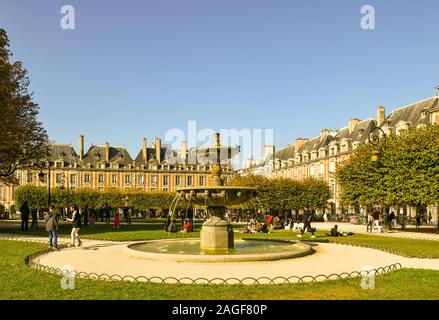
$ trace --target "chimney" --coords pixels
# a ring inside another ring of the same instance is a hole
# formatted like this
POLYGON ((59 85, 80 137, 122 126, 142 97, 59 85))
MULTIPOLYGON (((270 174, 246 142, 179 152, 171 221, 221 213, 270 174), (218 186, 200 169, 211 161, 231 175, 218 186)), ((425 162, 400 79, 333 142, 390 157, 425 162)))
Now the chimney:
POLYGON ((79 147, 80 155, 79 153, 80 161, 84 160, 83 159, 84 155, 84 136, 82 133, 79 138, 79 147))
POLYGON ((435 87, 436 91, 436 97, 439 98, 439 85, 435 87))
POLYGON ((266 160, 269 156, 273 156, 275 152, 275 147, 272 145, 264 145, 264 149, 263 160, 266 160))
POLYGON ((183 163, 186 163, 187 157, 187 145, 186 141, 182 140, 180 144, 180 152, 183 163))
POLYGON ((376 124, 377 126, 381 126, 383 123, 385 119, 385 110, 384 106, 379 106, 376 111, 376 124))
POLYGON ((155 140, 156 154, 156 158, 159 164, 161 161, 161 140, 160 138, 156 138, 155 140))
POLYGON ((299 148, 309 139, 301 138, 296 138, 295 143, 295 152, 298 152, 299 148))
POLYGON ((355 118, 351 119, 349 121, 348 127, 349 125, 349 134, 351 134, 360 121, 359 119, 355 118))
POLYGON ((106 144, 105 155, 105 161, 108 162, 109 162, 110 154, 110 149, 108 141, 106 144))
POLYGON ((328 136, 330 131, 328 131, 330 130, 326 128, 322 130, 321 129, 320 137, 322 141, 324 137, 328 136))
POLYGON ((143 140, 142 150, 142 154, 144 159, 144 161, 146 164, 148 160, 147 157, 147 138, 144 137, 143 140))

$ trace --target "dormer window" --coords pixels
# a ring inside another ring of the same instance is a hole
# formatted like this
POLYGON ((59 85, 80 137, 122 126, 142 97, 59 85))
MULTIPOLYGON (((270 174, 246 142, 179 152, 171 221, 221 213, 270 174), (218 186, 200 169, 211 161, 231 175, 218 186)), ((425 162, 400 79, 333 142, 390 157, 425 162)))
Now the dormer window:
POLYGON ((95 154, 96 159, 100 159, 101 157, 102 156, 98 153, 95 154))

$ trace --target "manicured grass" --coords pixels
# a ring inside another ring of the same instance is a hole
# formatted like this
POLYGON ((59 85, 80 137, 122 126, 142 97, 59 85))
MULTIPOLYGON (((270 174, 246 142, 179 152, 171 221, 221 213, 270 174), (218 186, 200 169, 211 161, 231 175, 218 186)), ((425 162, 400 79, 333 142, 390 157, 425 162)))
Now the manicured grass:
MULTIPOLYGON (((132 241, 171 238, 188 238, 199 237, 199 230, 202 225, 195 224, 196 232, 187 234, 185 233, 172 233, 164 232, 164 224, 155 224, 128 225, 122 224, 119 230, 115 229, 112 224, 108 225, 102 224, 98 224, 93 227, 89 226, 83 226, 80 230, 80 236, 85 239, 94 239, 116 241, 132 241)), ((47 232, 42 227, 34 228, 30 228, 28 232, 21 232, 19 226, 12 226, 2 225, 0 228, 0 233, 12 233, 20 235, 35 236, 47 236, 47 232)), ((60 237, 70 237, 72 227, 70 223, 61 223, 58 233, 60 237)))
MULTIPOLYGON (((396 253, 408 257, 431 258, 439 258, 439 241, 401 238, 369 235, 363 234, 354 234, 354 236, 342 237, 328 237, 326 231, 319 231, 315 233, 316 239, 310 239, 311 235, 310 233, 305 233, 302 239, 304 241, 325 242, 345 244, 368 247, 396 253)), ((270 234, 254 234, 242 236, 246 238, 261 238, 284 239, 298 239, 297 234, 290 231, 275 231, 270 234)))
POLYGON ((375 283, 375 290, 365 290, 360 287, 360 278, 353 279, 312 283, 285 285, 257 285, 253 286, 237 285, 175 285, 95 281, 80 279, 75 279, 75 290, 63 290, 60 285, 60 276, 50 274, 27 267, 24 262, 25 257, 35 252, 46 248, 45 245, 23 242, 0 240, 0 299, 113 299, 166 299, 170 300, 193 299, 230 299, 234 300, 245 299, 255 299, 270 300, 283 299, 287 300, 316 299, 439 299, 439 271, 409 269, 405 269, 382 276, 377 277, 375 283))
MULTIPOLYGON (((409 257, 434 258, 439 258, 439 242, 435 241, 414 239, 409 239, 361 234, 357 234, 347 237, 328 237, 326 231, 319 231, 315 233, 317 239, 310 239, 311 233, 305 233, 302 240, 307 241, 324 242, 328 242, 362 246, 379 249, 396 253, 409 257)), ((174 238, 198 238, 201 224, 195 224, 195 232, 189 233, 171 233, 163 232, 163 224, 122 225, 119 230, 114 229, 112 225, 105 225, 99 224, 92 227, 87 227, 83 226, 80 231, 80 235, 85 239, 120 241, 131 241, 174 238)), ((265 234, 261 233, 255 234, 244 234, 240 232, 235 232, 235 238, 275 239, 298 240, 297 232, 281 230, 265 234)), ((47 232, 41 227, 32 229, 24 233, 21 232, 18 225, 13 226, 9 224, 4 224, 0 223, 0 233, 10 233, 37 236, 47 236, 47 232)), ((59 236, 70 237, 71 225, 67 223, 60 225, 59 236)), ((240 231, 236 227, 235 231, 240 231)))

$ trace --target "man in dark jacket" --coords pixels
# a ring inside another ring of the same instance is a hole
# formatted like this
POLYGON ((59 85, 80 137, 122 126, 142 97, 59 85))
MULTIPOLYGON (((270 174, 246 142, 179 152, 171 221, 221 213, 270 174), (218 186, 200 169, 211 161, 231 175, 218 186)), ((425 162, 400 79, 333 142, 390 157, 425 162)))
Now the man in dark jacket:
POLYGON ((21 205, 20 209, 21 217, 21 230, 24 231, 28 231, 29 216, 30 212, 29 206, 27 201, 26 201, 21 205))
POLYGON ((45 223, 46 231, 48 231, 49 235, 49 249, 59 250, 57 246, 57 231, 59 230, 58 223, 58 214, 54 212, 53 207, 50 207, 48 212, 45 217, 45 223))
POLYGON ((303 219, 303 228, 301 232, 301 236, 303 236, 304 232, 307 231, 311 232, 312 234, 311 238, 315 238, 314 233, 315 229, 311 227, 311 223, 312 213, 311 209, 305 208, 303 219))

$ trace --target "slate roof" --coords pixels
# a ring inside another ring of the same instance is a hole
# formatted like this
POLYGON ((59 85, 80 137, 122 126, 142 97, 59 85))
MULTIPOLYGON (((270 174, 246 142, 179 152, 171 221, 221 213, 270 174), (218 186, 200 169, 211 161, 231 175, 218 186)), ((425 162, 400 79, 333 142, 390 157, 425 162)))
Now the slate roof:
POLYGON ((439 97, 431 97, 431 98, 400 108, 393 110, 386 119, 385 122, 386 125, 392 127, 396 127, 400 121, 410 122, 412 127, 416 127, 420 124, 428 124, 430 119, 426 116, 423 116, 423 112, 438 108, 439 106, 439 97))
MULTIPOLYGON (((166 160, 166 158, 168 150, 169 150, 174 157, 178 155, 177 154, 174 150, 171 149, 167 146, 162 146, 161 149, 160 153, 160 157, 162 162, 166 160)), ((152 148, 148 147, 147 150, 147 156, 148 162, 155 162, 156 160, 156 148, 152 148)), ((135 161, 135 165, 138 166, 144 164, 145 164, 145 160, 143 156, 143 151, 141 148, 137 156, 134 161, 135 161)))
POLYGON ((69 165, 71 164, 79 161, 79 157, 75 151, 73 147, 73 146, 65 144, 51 144, 49 150, 49 154, 47 158, 52 161, 58 160, 62 159, 64 161, 65 165, 69 165))
MULTIPOLYGON (((132 164, 133 161, 127 150, 123 147, 115 147, 109 146, 109 162, 113 162, 118 163, 124 165, 132 164)), ((106 146, 91 146, 90 148, 84 156, 83 161, 84 164, 90 164, 94 165, 98 162, 105 161, 106 150, 106 146)))

